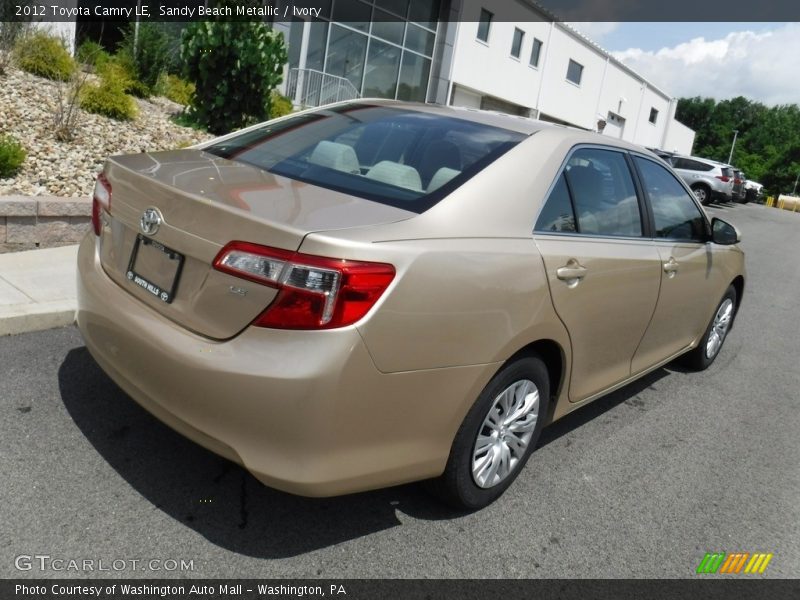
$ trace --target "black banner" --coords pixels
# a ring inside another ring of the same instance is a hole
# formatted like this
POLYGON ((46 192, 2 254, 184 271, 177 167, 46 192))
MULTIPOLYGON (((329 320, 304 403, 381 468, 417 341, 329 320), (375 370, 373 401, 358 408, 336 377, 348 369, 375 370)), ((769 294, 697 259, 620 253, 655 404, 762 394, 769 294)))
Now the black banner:
MULTIPOLYGON (((327 19, 337 21, 479 21, 482 3, 468 0, 418 0, 394 3, 395 9, 386 8, 386 4, 369 0, 3 0, 0 20, 19 21, 67 22, 77 20, 130 21, 265 20, 273 22, 285 22, 298 19, 327 19)), ((800 3, 796 0, 761 0, 754 2, 747 0, 672 0, 668 2, 616 0, 487 0, 482 5, 493 12, 495 21, 548 21, 555 20, 577 22, 717 22, 749 21, 756 22, 791 22, 800 20, 800 3)))
POLYGON ((162 580, 0 580, 0 597, 4 600, 31 598, 46 600, 73 600, 94 598, 104 600, 139 599, 195 599, 202 600, 222 598, 249 600, 268 598, 276 600, 330 598, 354 600, 481 600, 486 599, 509 600, 609 600, 641 599, 743 600, 767 598, 777 600, 800 597, 800 580, 779 580, 707 578, 698 575, 697 579, 673 580, 337 580, 188 580, 184 579, 162 580))

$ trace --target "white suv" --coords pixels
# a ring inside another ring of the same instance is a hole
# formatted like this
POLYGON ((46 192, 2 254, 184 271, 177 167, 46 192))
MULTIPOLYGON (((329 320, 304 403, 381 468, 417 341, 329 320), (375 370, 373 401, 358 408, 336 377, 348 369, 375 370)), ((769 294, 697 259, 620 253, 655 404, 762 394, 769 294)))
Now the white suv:
POLYGON ((708 204, 714 201, 731 202, 733 198, 734 178, 733 169, 729 166, 707 159, 677 155, 664 159, 671 164, 674 170, 690 187, 699 201, 703 204, 708 204))

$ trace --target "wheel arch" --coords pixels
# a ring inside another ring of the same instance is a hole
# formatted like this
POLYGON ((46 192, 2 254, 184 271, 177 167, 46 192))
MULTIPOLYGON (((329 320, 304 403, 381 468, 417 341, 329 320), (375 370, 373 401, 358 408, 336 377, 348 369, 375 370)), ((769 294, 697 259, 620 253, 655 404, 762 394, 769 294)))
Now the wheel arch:
POLYGON ((537 355, 543 360, 548 373, 548 377, 551 385, 547 423, 551 421, 559 398, 565 385, 565 377, 567 360, 565 352, 559 343, 551 339, 540 339, 529 343, 517 351, 502 366, 509 364, 518 359, 526 356, 537 355))

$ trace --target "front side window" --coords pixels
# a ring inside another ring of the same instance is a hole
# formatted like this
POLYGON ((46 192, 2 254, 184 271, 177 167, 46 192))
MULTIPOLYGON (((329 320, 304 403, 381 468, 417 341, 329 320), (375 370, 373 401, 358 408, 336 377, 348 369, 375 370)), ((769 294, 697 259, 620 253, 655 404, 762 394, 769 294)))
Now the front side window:
POLYGON ((536 232, 574 232, 593 235, 635 237, 642 236, 642 225, 640 209, 631 174, 623 154, 617 151, 585 148, 574 152, 545 202, 536 224, 536 232))
POLYGON ((582 77, 583 66, 573 60, 570 60, 568 66, 566 78, 573 83, 580 85, 582 77))
POLYGON ((425 211, 525 138, 525 134, 466 120, 420 111, 355 103, 296 116, 276 123, 271 122, 206 147, 205 151, 227 159, 245 163, 288 178, 416 212, 425 211))
POLYGON ((515 29, 512 44, 511 52, 511 56, 515 58, 519 58, 521 54, 521 51, 524 38, 524 32, 516 27, 515 29))
POLYGON ((639 157, 634 158, 638 168, 653 211, 656 238, 702 242, 707 239, 705 219, 691 196, 669 171, 655 162, 639 157))
POLYGON ((530 60, 530 65, 534 67, 538 67, 540 59, 543 42, 534 37, 532 50, 530 60))
POLYGON ((480 19, 478 25, 477 40, 488 43, 490 29, 493 17, 493 14, 485 9, 481 9, 480 19))

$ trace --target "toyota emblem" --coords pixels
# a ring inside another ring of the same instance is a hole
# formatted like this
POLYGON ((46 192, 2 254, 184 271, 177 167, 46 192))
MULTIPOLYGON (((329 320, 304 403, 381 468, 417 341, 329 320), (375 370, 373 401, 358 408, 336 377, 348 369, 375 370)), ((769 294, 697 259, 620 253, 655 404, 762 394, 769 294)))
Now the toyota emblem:
POLYGON ((162 217, 157 208, 147 208, 142 215, 140 219, 140 227, 142 232, 147 235, 152 235, 156 233, 162 221, 162 217))

